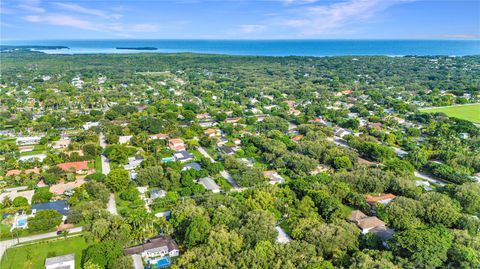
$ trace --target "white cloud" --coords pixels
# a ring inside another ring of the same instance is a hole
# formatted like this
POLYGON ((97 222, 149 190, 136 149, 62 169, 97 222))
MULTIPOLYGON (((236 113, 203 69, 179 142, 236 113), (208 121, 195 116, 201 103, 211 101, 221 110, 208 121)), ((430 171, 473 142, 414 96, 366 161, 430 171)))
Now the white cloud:
POLYGON ((109 14, 101 10, 97 9, 88 8, 72 3, 64 3, 56 2, 55 5, 60 8, 64 10, 71 11, 88 15, 91 15, 107 19, 118 19, 122 17, 122 15, 120 14, 109 14))
POLYGON ((35 13, 44 13, 45 11, 45 9, 41 7, 40 6, 40 1, 38 0, 23 0, 16 6, 19 8, 25 11, 35 13))
POLYGON ((265 31, 267 27, 264 25, 251 24, 248 24, 244 25, 240 25, 239 28, 239 32, 244 33, 259 33, 265 31))
POLYGON ((29 22, 34 23, 44 23, 52 25, 61 26, 71 27, 79 29, 98 31, 116 35, 123 35, 128 36, 134 33, 156 32, 159 28, 158 25, 145 23, 139 24, 109 23, 103 23, 82 19, 72 16, 61 14, 44 14, 40 15, 34 15, 24 16, 23 19, 29 22))
POLYGON ((26 21, 37 23, 47 23, 52 25, 63 26, 67 26, 81 29, 92 30, 98 31, 99 29, 94 23, 74 17, 66 15, 58 14, 51 14, 49 15, 31 15, 23 17, 26 21))
POLYGON ((302 14, 297 18, 287 20, 284 24, 287 26, 299 28, 302 35, 308 36, 331 33, 349 24, 359 22, 365 22, 370 20, 389 7, 403 3, 415 1, 416 0, 350 0, 342 2, 336 2, 332 4, 309 7, 302 9, 302 14))
POLYGON ((282 0, 286 5, 299 4, 308 4, 317 2, 319 0, 282 0))
POLYGON ((478 39, 480 38, 480 34, 470 34, 466 33, 464 34, 447 34, 440 36, 441 38, 456 39, 478 39))

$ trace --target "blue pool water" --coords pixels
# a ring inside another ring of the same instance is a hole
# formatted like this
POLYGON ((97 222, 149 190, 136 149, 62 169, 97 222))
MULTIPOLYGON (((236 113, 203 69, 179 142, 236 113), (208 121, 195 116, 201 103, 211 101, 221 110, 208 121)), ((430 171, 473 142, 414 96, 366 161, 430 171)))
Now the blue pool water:
POLYGON ((162 258, 158 260, 157 261, 155 265, 156 268, 161 268, 168 267, 171 263, 169 258, 167 257, 163 257, 165 258, 162 258))
POLYGON ((291 55, 304 56, 381 55, 393 56, 414 55, 453 55, 457 56, 468 55, 480 55, 480 39, 466 40, 340 40, 138 40, 132 39, 130 40, 25 40, 21 41, 5 40, 0 41, 1 45, 34 45, 57 46, 65 46, 69 49, 47 50, 42 51, 46 53, 57 54, 106 53, 162 53, 185 52, 217 54, 270 56, 287 56, 291 55), (115 47, 154 47, 159 49, 154 51, 136 50, 119 50, 115 47))
POLYGON ((21 219, 17 221, 17 226, 24 226, 26 223, 27 222, 26 219, 21 219))

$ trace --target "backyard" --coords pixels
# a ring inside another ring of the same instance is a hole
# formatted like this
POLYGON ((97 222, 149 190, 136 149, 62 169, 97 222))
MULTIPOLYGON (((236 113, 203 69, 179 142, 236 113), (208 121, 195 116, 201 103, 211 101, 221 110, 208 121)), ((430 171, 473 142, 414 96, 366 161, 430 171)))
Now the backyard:
POLYGON ((15 269, 19 268, 34 269, 41 269, 45 268, 44 264, 46 258, 51 257, 60 256, 72 253, 75 253, 75 269, 81 269, 80 265, 82 256, 82 251, 88 247, 88 245, 82 235, 70 238, 42 241, 38 243, 31 244, 17 247, 13 247, 7 250, 5 254, 4 254, 0 263, 0 268, 5 269, 15 269))
POLYGON ((480 123, 480 103, 475 104, 471 104, 455 106, 442 107, 430 108, 421 109, 422 112, 431 113, 435 113, 440 112, 444 113, 450 117, 454 117, 470 121, 476 123, 480 123))

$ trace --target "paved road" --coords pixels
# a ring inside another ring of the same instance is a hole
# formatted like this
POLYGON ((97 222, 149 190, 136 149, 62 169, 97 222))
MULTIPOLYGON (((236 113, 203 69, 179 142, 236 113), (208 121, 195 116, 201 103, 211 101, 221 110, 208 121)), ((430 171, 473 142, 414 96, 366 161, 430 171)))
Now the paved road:
POLYGON ((199 146, 198 148, 197 148, 200 153, 205 157, 211 160, 212 163, 215 163, 216 162, 208 153, 205 149, 199 146))
MULTIPOLYGON (((117 211, 116 205, 115 198, 114 194, 110 194, 109 200, 107 205, 107 209, 111 214, 116 215, 118 214, 117 211)), ((102 164, 102 173, 106 175, 110 174, 110 166, 108 158, 102 154, 101 158, 102 164)), ((103 135, 103 132, 99 134, 100 146, 103 148, 105 148, 107 144, 106 143, 104 133, 103 135)))
POLYGON ((228 171, 224 170, 220 172, 220 175, 224 178, 232 185, 234 190, 236 191, 240 191, 241 189, 240 187, 235 181, 228 171))
MULTIPOLYGON (((57 231, 43 234, 30 235, 32 236, 21 237, 17 240, 16 238, 12 240, 12 239, 8 240, 0 241, 0 258, 1 258, 6 250, 7 249, 19 243, 23 243, 37 240, 56 237, 57 236, 56 232, 57 231)), ((75 227, 67 230, 71 233, 75 233, 83 231, 83 227, 75 227)))
POLYGON ((446 185, 446 183, 437 179, 434 178, 424 173, 423 173, 416 171, 415 170, 414 175, 416 177, 424 179, 432 183, 439 184, 437 185, 442 186, 446 185))
POLYGON ((142 259, 140 255, 136 254, 137 255, 132 255, 133 262, 134 266, 135 269, 144 269, 143 263, 142 259))
POLYGON ((107 205, 107 209, 111 214, 116 215, 118 214, 117 211, 115 199, 115 195, 114 194, 110 194, 110 197, 107 205))
POLYGON ((102 167, 102 173, 106 175, 108 175, 110 171, 110 166, 108 158, 103 155, 101 155, 102 167))
POLYGON ((99 135, 99 142, 101 147, 104 148, 105 148, 107 144, 106 145, 106 140, 104 135, 102 131, 99 135))

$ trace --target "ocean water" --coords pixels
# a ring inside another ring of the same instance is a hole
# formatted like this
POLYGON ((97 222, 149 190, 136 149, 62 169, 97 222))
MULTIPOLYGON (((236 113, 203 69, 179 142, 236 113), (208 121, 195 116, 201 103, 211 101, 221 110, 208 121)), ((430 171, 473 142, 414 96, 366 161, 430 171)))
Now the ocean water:
POLYGON ((277 56, 316 56, 381 55, 394 56, 417 55, 427 56, 434 55, 460 56, 469 55, 480 55, 480 39, 474 40, 47 40, 11 41, 1 41, 1 45, 36 45, 67 46, 69 49, 47 50, 40 51, 51 54, 79 54, 102 53, 166 53, 183 52, 238 55, 277 56), (155 47, 159 49, 154 51, 136 50, 117 50, 116 47, 155 47))

